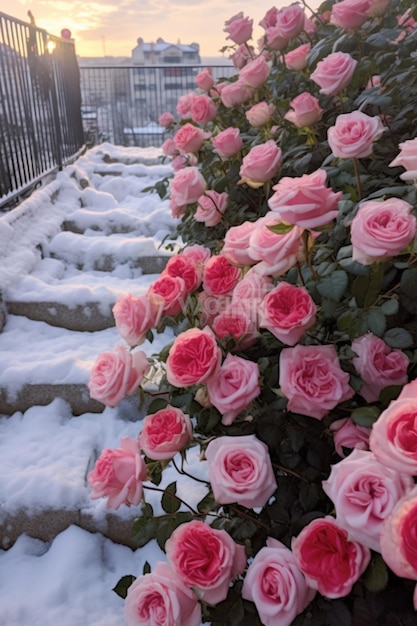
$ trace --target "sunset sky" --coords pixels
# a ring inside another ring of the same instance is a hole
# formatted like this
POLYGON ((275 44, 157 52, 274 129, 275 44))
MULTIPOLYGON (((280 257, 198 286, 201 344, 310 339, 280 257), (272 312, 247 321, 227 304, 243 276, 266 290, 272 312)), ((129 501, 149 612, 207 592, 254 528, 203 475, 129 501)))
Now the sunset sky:
MULTIPOLYGON (((240 11, 254 20, 254 36, 255 42, 263 30, 257 25, 271 6, 279 7, 290 5, 292 0, 259 0, 255 3, 241 0, 0 0, 0 11, 28 22, 27 11, 31 10, 34 15, 38 26, 47 30, 52 34, 59 35, 63 28, 69 28, 75 41, 77 54, 81 56, 130 56, 139 36, 147 42, 155 41, 159 36, 169 42, 175 43, 179 41, 186 44, 193 42, 200 43, 200 56, 219 56, 219 50, 228 43, 225 39, 226 35, 223 31, 225 21, 240 11)), ((319 0, 313 0, 310 6, 319 6, 319 0)))

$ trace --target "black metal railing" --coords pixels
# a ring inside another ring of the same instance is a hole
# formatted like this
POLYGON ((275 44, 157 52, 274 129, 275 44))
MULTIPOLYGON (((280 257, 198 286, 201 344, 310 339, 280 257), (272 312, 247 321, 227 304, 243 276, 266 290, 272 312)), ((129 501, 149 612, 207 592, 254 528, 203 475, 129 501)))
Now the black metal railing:
POLYGON ((44 30, 36 27, 33 22, 27 23, 0 13, 0 206, 9 206, 26 191, 48 174, 60 169, 76 157, 85 146, 81 115, 80 75, 73 41, 50 35, 44 30))

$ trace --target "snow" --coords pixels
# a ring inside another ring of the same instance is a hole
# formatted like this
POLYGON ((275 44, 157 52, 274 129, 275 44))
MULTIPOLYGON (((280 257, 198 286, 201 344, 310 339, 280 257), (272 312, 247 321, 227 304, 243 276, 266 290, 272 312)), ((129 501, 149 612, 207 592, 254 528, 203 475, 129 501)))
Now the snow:
MULTIPOLYGON (((146 560, 152 565, 165 556, 154 541, 137 551, 108 539, 106 500, 90 500, 86 477, 101 449, 118 447, 121 436, 136 437, 141 427, 136 399, 125 399, 117 408, 74 416, 69 403, 58 397, 46 406, 32 406, 24 412, 0 416, 0 596, 0 626, 121 626, 123 622, 123 601, 111 590, 125 574, 140 575, 146 560), (26 517, 44 519, 47 535, 49 518, 56 510, 68 515, 70 519, 87 519, 104 534, 89 531, 74 522, 47 540, 31 537, 29 527, 14 543, 12 526, 26 517)), ((52 315, 58 306, 94 315, 91 303, 98 303, 101 314, 108 315, 116 298, 123 292, 142 294, 159 274, 148 274, 134 261, 138 256, 155 257, 173 254, 160 246, 175 224, 167 201, 143 190, 171 174, 171 168, 162 162, 160 149, 126 148, 103 144, 91 150, 57 175, 54 181, 0 219, 0 292, 5 303, 42 303, 52 315), (64 223, 71 223, 73 232, 60 229, 64 223), (109 264, 106 272, 99 268, 104 258, 109 264)), ((121 340, 114 326, 91 332, 71 330, 9 312, 0 338, 0 386, 12 401, 27 384, 86 384, 93 361, 100 352, 111 350, 121 340)), ((178 484, 178 494, 194 505, 207 493, 205 485, 182 476, 178 484)), ((206 480, 206 462, 200 461, 198 448, 187 452, 187 472, 206 480)), ((149 355, 159 352, 172 338, 172 330, 167 330, 152 343, 146 342, 140 347, 149 355)), ((115 514, 121 522, 131 522, 139 512, 123 505, 115 514)), ((145 490, 146 500, 152 504, 157 515, 160 510, 160 494, 145 490)), ((180 477, 169 468, 164 473, 161 488, 180 477)))

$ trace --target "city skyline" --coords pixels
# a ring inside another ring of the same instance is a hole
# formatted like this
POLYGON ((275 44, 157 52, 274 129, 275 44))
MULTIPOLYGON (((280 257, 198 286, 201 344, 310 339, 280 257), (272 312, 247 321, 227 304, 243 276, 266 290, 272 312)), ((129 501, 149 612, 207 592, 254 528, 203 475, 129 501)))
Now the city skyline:
MULTIPOLYGON (((258 23, 272 6, 281 7, 290 5, 292 0, 259 0, 255 7, 250 3, 239 0, 230 0, 226 3, 221 0, 170 0, 120 0, 116 5, 113 0, 93 0, 87 4, 84 0, 59 1, 49 0, 0 0, 0 11, 24 21, 29 21, 28 11, 32 11, 38 27, 46 29, 50 34, 59 35, 62 29, 69 29, 75 41, 76 51, 79 56, 130 56, 139 36, 150 43, 160 37, 169 42, 175 43, 179 41, 184 44, 195 42, 200 45, 200 56, 205 57, 221 56, 220 49, 232 43, 223 31, 225 21, 240 11, 253 20, 254 30, 252 43, 256 46, 257 40, 263 32, 258 23)), ((314 8, 318 7, 321 0, 314 0, 308 5, 314 8)))

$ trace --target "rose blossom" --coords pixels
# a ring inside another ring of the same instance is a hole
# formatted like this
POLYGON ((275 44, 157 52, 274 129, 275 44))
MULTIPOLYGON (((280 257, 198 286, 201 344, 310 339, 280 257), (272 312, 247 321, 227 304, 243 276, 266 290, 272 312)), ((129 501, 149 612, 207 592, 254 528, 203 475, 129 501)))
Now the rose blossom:
POLYGON ((246 44, 241 44, 238 48, 230 57, 231 60, 235 68, 239 70, 243 68, 249 60, 251 60, 255 55, 255 50, 253 46, 249 46, 246 44))
POLYGON ((324 110, 320 107, 318 99, 307 92, 303 92, 297 96, 289 103, 293 110, 289 110, 283 117, 298 127, 306 127, 311 126, 321 119, 324 110))
POLYGON ((254 261, 248 252, 249 240, 256 226, 256 222, 245 221, 236 226, 233 226, 228 229, 224 238, 224 245, 221 253, 228 258, 233 263, 240 265, 253 265, 254 261))
POLYGON ((417 180, 417 137, 413 139, 405 141, 399 144, 400 152, 388 166, 392 167, 402 166, 407 171, 400 174, 400 178, 405 181, 412 180, 412 181, 417 180))
POLYGON ((310 77, 321 88, 320 93, 327 95, 334 95, 340 93, 350 82, 358 62, 349 54, 340 51, 330 54, 319 62, 310 77))
POLYGON ((230 263, 226 256, 221 254, 212 256, 206 264, 204 268, 203 277, 203 285, 205 292, 209 295, 226 295, 230 294, 240 278, 242 272, 240 268, 235 266, 230 263))
POLYGON ((256 188, 262 186, 264 182, 268 181, 276 175, 281 165, 282 155, 281 149, 276 145, 275 141, 271 139, 264 143, 252 147, 247 155, 243 158, 239 173, 241 180, 250 186, 256 188))
POLYGON ((178 150, 184 153, 191 152, 197 152, 202 145, 205 139, 205 134, 203 130, 190 123, 186 123, 178 129, 173 138, 176 146, 178 150))
POLYGON ((221 222, 224 213, 227 207, 229 195, 225 192, 219 193, 213 190, 209 190, 198 199, 198 204, 197 209, 194 215, 194 219, 199 222, 203 222, 208 227, 212 227, 221 222))
POLYGON ((347 596, 351 591, 354 584, 365 570, 370 562, 371 555, 369 549, 348 537, 348 532, 342 527, 329 515, 323 518, 315 519, 302 529, 298 536, 292 539, 291 548, 297 563, 306 578, 307 584, 326 598, 333 599, 347 596))
POLYGON ((259 87, 265 83, 270 73, 270 67, 263 56, 260 56, 255 59, 250 61, 240 70, 239 77, 239 82, 245 85, 255 89, 259 87))
POLYGON ((110 407, 114 407, 127 395, 132 395, 140 385, 144 376, 150 367, 145 353, 141 350, 129 351, 123 345, 117 345, 113 352, 104 352, 99 354, 95 361, 90 374, 88 385, 90 397, 110 407))
POLYGON ((217 111, 218 107, 210 97, 205 94, 200 95, 196 95, 193 101, 191 109, 191 115, 192 119, 196 122, 204 125, 211 121, 215 118, 217 111))
POLYGON ((335 449, 338 455, 343 458, 347 457, 342 448, 347 448, 351 450, 356 448, 362 450, 369 450, 369 444, 370 428, 363 427, 356 424, 349 418, 344 418, 337 420, 330 425, 330 429, 333 433, 335 449))
POLYGON ((266 102, 259 102, 246 111, 245 115, 247 119, 252 126, 256 128, 260 127, 268 123, 274 110, 274 106, 269 104, 266 102))
POLYGON ((182 256, 185 257, 194 263, 195 263, 201 270, 206 262, 207 262, 211 255, 210 249, 202 245, 198 244, 194 244, 186 247, 182 252, 182 256))
POLYGON ((349 374, 343 371, 340 366, 336 350, 332 345, 312 346, 297 345, 293 348, 285 348, 281 351, 279 367, 279 383, 283 393, 288 399, 288 410, 297 413, 315 418, 320 420, 331 410, 342 402, 349 399, 354 395, 354 391, 349 385, 349 374))
POLYGON ((338 203, 342 196, 342 192, 335 193, 332 189, 326 186, 327 172, 323 169, 319 169, 310 174, 305 174, 300 177, 283 177, 272 189, 276 192, 268 199, 268 207, 276 214, 278 218, 284 222, 297 225, 303 228, 311 230, 327 224, 338 215, 338 203))
POLYGON ((196 75, 195 80, 197 87, 205 91, 210 91, 214 84, 214 80, 212 74, 212 70, 209 66, 203 70, 196 75))
POLYGON ((245 349, 254 343, 258 336, 258 332, 253 320, 245 310, 244 307, 240 308, 238 303, 235 307, 233 301, 227 309, 214 317, 211 326, 214 333, 219 340, 230 337, 232 337, 236 343, 237 349, 245 349))
POLYGON ((171 215, 173 219, 177 219, 184 215, 187 209, 187 205, 177 205, 175 201, 171 198, 170 199, 169 203, 171 215))
POLYGON ((238 13, 224 22, 225 27, 222 32, 228 33, 227 39, 231 40, 238 45, 246 43, 252 36, 253 20, 244 16, 243 12, 238 13))
POLYGON ((392 349, 380 338, 369 332, 369 333, 353 340, 352 343, 352 350, 358 355, 352 359, 352 363, 364 382, 364 386, 360 389, 359 393, 364 397, 367 402, 373 402, 378 400, 381 391, 386 387, 393 385, 403 385, 408 382, 407 371, 409 360, 405 353, 398 349, 392 349))
POLYGON ((374 141, 378 140, 386 129, 384 127, 379 116, 369 116, 359 111, 352 111, 354 112, 339 115, 336 119, 335 125, 328 129, 327 134, 330 149, 335 157, 344 158, 363 158, 369 156, 372 152, 374 141))
POLYGON ((146 478, 147 472, 145 463, 140 454, 138 443, 130 437, 122 437, 120 441, 120 447, 115 449, 104 449, 96 461, 93 469, 88 475, 87 479, 92 491, 89 498, 94 499, 108 497, 106 507, 116 509, 122 504, 137 506, 140 502, 142 497, 142 483, 146 478))
POLYGON ((283 37, 289 40, 298 36, 302 31, 304 27, 305 16, 304 9, 298 4, 294 3, 290 5, 280 8, 277 13, 275 25, 283 37))
POLYGON ((243 142, 240 135, 240 130, 237 128, 229 127, 213 138, 212 141, 214 148, 214 152, 218 154, 222 158, 228 158, 235 155, 241 149, 243 142))
POLYGON ((230 425, 241 411, 247 407, 254 398, 258 396, 260 392, 259 379, 260 374, 257 363, 228 353, 222 365, 212 377, 207 382, 207 389, 210 401, 219 411, 222 415, 222 424, 226 425, 230 425))
POLYGON ((199 626, 202 620, 201 607, 195 593, 178 579, 175 573, 167 563, 158 561, 151 573, 138 577, 128 589, 124 607, 124 614, 126 626, 165 626, 169 625, 186 626, 199 626))
POLYGON ((242 436, 223 436, 211 440, 205 452, 205 456, 208 462, 209 477, 215 500, 220 504, 236 503, 249 508, 263 507, 278 487, 276 481, 270 459, 267 445, 259 440, 254 434, 242 436))
POLYGON ((288 52, 284 56, 284 61, 287 68, 291 70, 302 71, 307 65, 307 56, 311 48, 311 43, 307 43, 301 45, 294 49, 288 52))
POLYGON ((376 458, 382 463, 394 470, 412 475, 417 475, 417 383, 415 380, 403 387, 402 391, 396 400, 391 402, 387 408, 382 412, 372 427, 369 445, 376 458))
POLYGON ((391 513, 386 519, 383 525, 380 537, 381 547, 381 552, 383 559, 390 569, 399 577, 417 580, 417 545, 416 541, 417 529, 417 487, 415 487, 399 500, 391 513))
POLYGON ((197 328, 191 328, 177 336, 170 350, 166 363, 166 373, 168 382, 177 387, 185 387, 205 382, 217 372, 221 362, 221 351, 211 330, 207 328, 201 330, 197 328))
POLYGON ((165 156, 173 156, 179 153, 178 152, 175 142, 172 138, 167 138, 164 142, 161 147, 162 151, 165 156))
POLYGON ((354 449, 349 456, 332 466, 328 479, 322 482, 322 489, 332 501, 336 511, 336 519, 341 527, 348 532, 352 539, 375 551, 380 552, 380 534, 384 520, 390 515, 398 500, 404 496, 415 485, 412 477, 406 474, 401 474, 379 462, 371 452, 354 449))
POLYGON ((112 310, 115 321, 116 327, 121 337, 132 347, 140 344, 144 342, 148 331, 152 328, 157 327, 161 318, 164 305, 163 298, 155 294, 146 294, 136 297, 129 293, 126 293, 119 297, 112 310))
POLYGON ((160 116, 158 120, 159 125, 165 128, 168 128, 173 125, 176 121, 173 115, 169 112, 165 112, 160 115, 160 116))
POLYGON ((156 294, 162 297, 164 301, 163 310, 163 315, 170 316, 177 316, 182 309, 183 311, 186 292, 185 282, 180 276, 172 276, 166 273, 162 273, 149 287, 147 293, 149 295, 156 294))
POLYGON ((227 295, 210 295, 203 291, 198 294, 198 315, 201 327, 205 325, 210 326, 212 325, 216 317, 228 309, 231 298, 227 295))
POLYGON ((169 405, 167 407, 145 417, 143 421, 143 426, 138 438, 139 445, 147 457, 153 460, 165 460, 170 459, 187 445, 192 437, 192 426, 190 418, 179 409, 169 405))
POLYGON ((227 84, 221 91, 221 100, 223 104, 226 108, 231 108, 240 106, 246 102, 252 97, 253 93, 253 88, 249 86, 238 80, 234 82, 227 84))
POLYGON ((356 29, 363 25, 368 19, 368 14, 371 4, 371 0, 342 0, 333 5, 331 14, 330 23, 347 30, 356 29))
POLYGON ((177 576, 185 585, 194 589, 200 599, 209 604, 214 605, 225 599, 228 593, 230 582, 239 574, 243 572, 246 564, 245 546, 236 544, 226 531, 214 529, 204 522, 197 520, 182 524, 176 528, 168 539, 165 546, 167 557, 177 576))
POLYGON ((192 104, 196 94, 192 92, 181 95, 177 102, 176 109, 177 113, 179 114, 182 119, 191 119, 191 110, 192 104))
MULTIPOLYGON (((262 40, 262 46, 266 46, 268 50, 273 50, 280 51, 286 48, 289 42, 287 38, 283 36, 281 29, 277 26, 272 26, 274 27, 269 27, 265 30, 265 34, 262 40)), ((261 48, 261 41, 259 46, 261 48)))
POLYGON ((261 303, 265 296, 273 287, 273 283, 271 278, 267 276, 263 276, 254 270, 250 270, 245 275, 243 279, 237 283, 232 293, 232 300, 231 304, 235 311, 245 311, 255 325, 256 328, 259 324, 259 312, 261 303))
POLYGON ((169 275, 173 277, 180 277, 184 282, 185 293, 188 293, 193 291, 199 287, 202 279, 202 267, 188 255, 183 253, 181 253, 171 257, 161 275, 169 275))
POLYGON ((300 256, 302 242, 301 237, 304 230, 297 225, 282 234, 272 232, 268 227, 278 225, 282 223, 273 212, 269 212, 264 217, 257 220, 255 229, 250 237, 248 252, 254 261, 262 261, 254 266, 255 271, 263 275, 278 276, 282 275, 295 265, 300 256))
POLYGON ((282 281, 271 291, 266 295, 261 306, 260 317, 260 327, 268 329, 273 335, 283 343, 290 346, 295 345, 304 335, 306 330, 315 324, 317 308, 312 298, 305 288, 295 286, 286 282, 282 281))
POLYGON ((368 266, 374 262, 398 255, 413 241, 417 230, 417 219, 411 213, 413 206, 398 197, 380 201, 374 200, 362 202, 351 224, 351 238, 353 249, 352 259, 368 266))
POLYGON ((190 166, 178 171, 171 180, 169 187, 170 196, 177 206, 181 206, 197 202, 198 198, 204 193, 207 185, 204 178, 196 166, 190 166))

